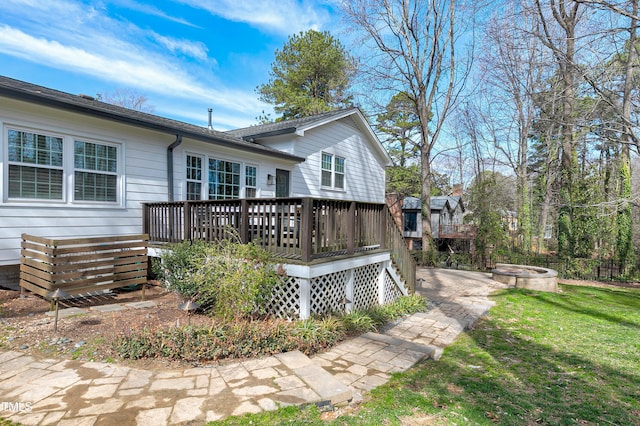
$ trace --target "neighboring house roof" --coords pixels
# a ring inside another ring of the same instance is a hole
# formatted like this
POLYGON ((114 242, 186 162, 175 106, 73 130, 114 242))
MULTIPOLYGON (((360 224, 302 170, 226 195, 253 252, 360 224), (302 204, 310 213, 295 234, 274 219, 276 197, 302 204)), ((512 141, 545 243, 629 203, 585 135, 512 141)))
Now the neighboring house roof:
POLYGON ((96 100, 88 96, 71 94, 2 76, 0 76, 0 96, 57 108, 127 124, 174 135, 178 135, 205 142, 237 149, 245 150, 273 157, 302 162, 303 158, 255 143, 249 142, 231 134, 210 129, 110 104, 96 100))
MULTIPOLYGON (((460 204, 462 211, 465 211, 464 205, 460 196, 435 196, 430 198, 430 209, 433 211, 441 211, 446 208, 454 210, 458 204, 460 204)), ((421 209, 421 202, 420 198, 414 197, 407 197, 403 199, 402 210, 417 210, 421 209)))
POLYGON ((435 196, 431 198, 431 210, 443 210, 447 202, 451 210, 455 210, 459 203, 461 208, 464 213, 465 209, 464 204, 460 196, 435 196))
POLYGON ((420 210, 421 208, 421 202, 420 198, 414 197, 405 197, 403 200, 402 205, 402 209, 405 210, 420 210))
POLYGON ((288 134, 295 134, 303 137, 305 132, 314 128, 348 117, 352 117, 358 126, 372 142, 375 148, 384 160, 387 166, 392 165, 391 158, 359 108, 354 107, 350 108, 332 111, 311 116, 283 121, 252 126, 240 129, 232 130, 226 133, 250 141, 265 138, 288 134))

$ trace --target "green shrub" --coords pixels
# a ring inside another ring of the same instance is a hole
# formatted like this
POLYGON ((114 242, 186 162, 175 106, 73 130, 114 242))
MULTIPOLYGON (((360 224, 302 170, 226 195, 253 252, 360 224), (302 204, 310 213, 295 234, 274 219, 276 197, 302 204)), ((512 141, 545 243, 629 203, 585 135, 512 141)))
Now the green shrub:
POLYGON ((277 274, 270 254, 259 246, 252 243, 246 244, 230 240, 215 242, 192 241, 173 245, 161 255, 161 261, 155 262, 154 271, 168 289, 175 291, 185 299, 197 302, 205 312, 227 319, 245 318, 264 314, 274 285, 283 279, 277 274))
POLYGON ((320 319, 311 318, 299 321, 271 320, 256 321, 242 320, 216 320, 209 326, 195 326, 175 327, 163 330, 154 330, 146 328, 140 330, 132 329, 114 341, 113 347, 120 357, 132 359, 153 358, 163 358, 186 361, 213 361, 228 358, 239 358, 265 356, 295 350, 308 354, 312 354, 337 343, 347 335, 353 335, 377 330, 388 321, 396 319, 404 315, 425 309, 425 301, 419 296, 402 297, 388 305, 352 312, 339 317, 330 316, 320 319))

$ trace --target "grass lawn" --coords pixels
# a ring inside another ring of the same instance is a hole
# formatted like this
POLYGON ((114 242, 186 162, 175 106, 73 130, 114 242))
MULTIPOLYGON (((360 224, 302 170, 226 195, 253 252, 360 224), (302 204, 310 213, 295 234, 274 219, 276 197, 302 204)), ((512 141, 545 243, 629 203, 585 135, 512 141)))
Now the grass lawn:
POLYGON ((577 425, 640 425, 640 289, 610 289, 562 285, 559 295, 512 289, 496 293, 492 298, 498 303, 473 331, 461 335, 455 343, 446 349, 440 361, 427 360, 406 373, 395 375, 389 383, 372 391, 360 407, 330 422, 321 420, 321 413, 314 407, 303 409, 290 407, 267 413, 228 419, 220 424, 290 424, 389 425, 393 424, 422 425, 463 425, 472 424, 529 425, 540 424, 577 425))

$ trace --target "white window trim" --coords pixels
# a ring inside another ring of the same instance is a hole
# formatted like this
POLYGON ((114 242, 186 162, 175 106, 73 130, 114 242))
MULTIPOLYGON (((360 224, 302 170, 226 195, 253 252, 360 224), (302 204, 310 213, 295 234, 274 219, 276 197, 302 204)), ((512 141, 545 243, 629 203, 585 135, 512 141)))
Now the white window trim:
POLYGON ((261 192, 260 183, 260 168, 257 164, 243 161, 235 158, 207 153, 191 151, 185 151, 183 157, 182 176, 184 177, 183 184, 183 199, 187 197, 187 183, 193 180, 187 180, 186 170, 187 164, 187 156, 198 157, 202 159, 202 173, 200 201, 209 200, 209 160, 218 160, 240 164, 240 182, 239 195, 238 199, 246 198, 246 166, 256 167, 256 197, 260 197, 261 192))
POLYGON ((0 136, 0 160, 2 180, 0 187, 0 202, 4 205, 13 205, 20 206, 27 205, 35 207, 57 206, 116 208, 124 208, 126 200, 125 191, 125 182, 124 141, 109 140, 82 132, 60 129, 53 126, 49 127, 40 126, 29 123, 11 122, 0 122, 2 132, 0 136), (58 200, 34 198, 9 198, 9 149, 8 134, 9 130, 21 131, 62 138, 63 142, 63 158, 62 199, 58 200), (75 178, 75 140, 96 144, 115 147, 117 151, 117 172, 116 189, 117 193, 115 202, 104 201, 74 200, 75 178))
POLYGON ((325 190, 329 190, 339 192, 346 192, 347 186, 347 180, 346 176, 347 164, 346 166, 347 161, 345 157, 338 155, 328 151, 321 151, 320 156, 320 188, 325 190), (323 185, 322 176, 323 172, 328 171, 323 168, 323 155, 327 155, 332 158, 331 167, 331 186, 323 185), (344 163, 344 170, 341 174, 343 177, 343 187, 335 187, 336 173, 336 158, 341 158, 344 163))
POLYGON ((258 198, 260 197, 260 190, 259 183, 260 169, 257 164, 249 163, 242 163, 242 174, 241 179, 244 183, 241 190, 242 198, 247 198, 247 189, 251 188, 255 189, 256 193, 255 197, 258 198), (256 170, 256 182, 255 186, 247 186, 246 181, 247 176, 246 175, 246 167, 254 167, 256 170))

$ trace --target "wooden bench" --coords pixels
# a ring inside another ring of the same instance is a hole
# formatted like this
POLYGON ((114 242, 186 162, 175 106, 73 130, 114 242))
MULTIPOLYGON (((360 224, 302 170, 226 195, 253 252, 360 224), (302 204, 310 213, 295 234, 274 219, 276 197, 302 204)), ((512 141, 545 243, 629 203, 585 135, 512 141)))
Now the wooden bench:
POLYGON ((98 291, 137 285, 142 285, 142 299, 147 279, 148 256, 147 251, 149 238, 147 234, 88 238, 50 239, 22 234, 20 276, 21 291, 28 290, 45 297, 50 292, 59 288, 71 295, 83 294, 98 291))

